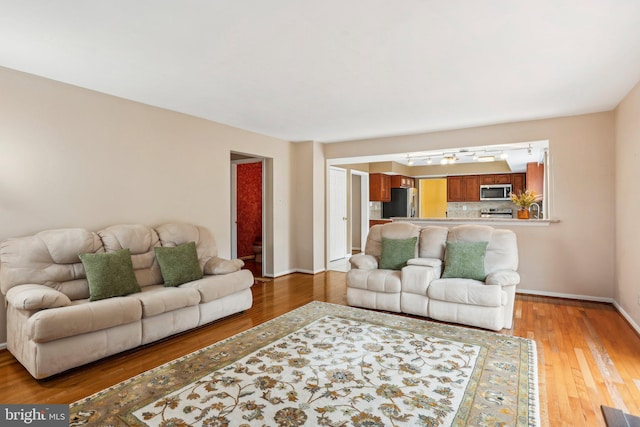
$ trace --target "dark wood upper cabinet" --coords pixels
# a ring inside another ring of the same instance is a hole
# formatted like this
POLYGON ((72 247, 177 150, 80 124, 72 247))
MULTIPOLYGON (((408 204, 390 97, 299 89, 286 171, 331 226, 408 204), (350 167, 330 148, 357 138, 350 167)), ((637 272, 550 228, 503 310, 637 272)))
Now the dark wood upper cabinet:
POLYGON ((447 179, 447 202, 458 202, 463 201, 463 183, 462 185, 463 177, 461 176, 448 176, 447 179))
POLYGON ((369 201, 376 201, 389 202, 391 199, 391 183, 390 176, 385 174, 377 173, 373 173, 369 175, 369 201))
POLYGON ((480 185, 505 184, 511 184, 511 174, 488 174, 486 175, 480 175, 480 185))
POLYGON ((414 178, 409 177, 400 175, 391 175, 391 188, 415 188, 415 182, 414 178))
POLYGON ((526 174, 522 173, 511 174, 511 179, 512 191, 514 194, 518 194, 522 193, 526 190, 527 186, 526 174))
POLYGON ((480 201, 480 190, 479 192, 480 183, 479 176, 473 175, 466 175, 463 181, 465 201, 473 202, 480 201))
POLYGON ((451 176, 447 177, 447 202, 472 202, 479 201, 479 195, 480 177, 477 175, 466 175, 462 176, 451 176))
POLYGON ((527 189, 534 191, 540 195, 544 195, 544 164, 540 164, 533 162, 535 163, 528 163, 527 166, 526 181, 527 179, 527 189))

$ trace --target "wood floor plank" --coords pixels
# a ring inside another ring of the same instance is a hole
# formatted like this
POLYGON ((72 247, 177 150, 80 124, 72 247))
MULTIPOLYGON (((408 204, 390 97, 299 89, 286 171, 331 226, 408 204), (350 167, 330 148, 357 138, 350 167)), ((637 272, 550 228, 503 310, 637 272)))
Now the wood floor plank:
MULTIPOLYGON (((638 416, 640 412, 640 337, 611 304, 588 302, 517 294, 513 328, 500 333, 536 340, 538 359, 541 425, 556 426, 605 426, 600 405, 610 406, 638 416)), ((331 271, 314 275, 294 274, 253 285, 254 305, 243 314, 237 314, 197 329, 69 371, 46 380, 37 381, 5 350, 0 352, 0 403, 70 403, 152 368, 248 329, 315 300, 346 305, 345 273, 331 271)))

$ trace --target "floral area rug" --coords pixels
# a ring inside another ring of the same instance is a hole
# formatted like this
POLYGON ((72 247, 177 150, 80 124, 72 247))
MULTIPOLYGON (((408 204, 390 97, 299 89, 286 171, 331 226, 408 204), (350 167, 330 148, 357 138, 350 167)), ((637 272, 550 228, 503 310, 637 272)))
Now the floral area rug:
POLYGON ((320 302, 314 302, 264 324, 132 378, 71 405, 71 425, 184 426, 465 426, 538 426, 539 420, 535 342, 526 339, 320 302))

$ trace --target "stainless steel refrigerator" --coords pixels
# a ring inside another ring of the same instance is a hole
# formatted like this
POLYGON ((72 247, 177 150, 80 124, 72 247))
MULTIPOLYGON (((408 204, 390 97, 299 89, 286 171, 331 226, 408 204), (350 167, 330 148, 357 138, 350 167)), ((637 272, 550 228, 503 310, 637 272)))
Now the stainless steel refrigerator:
POLYGON ((391 202, 384 202, 382 208, 382 218, 403 217, 417 217, 417 189, 413 188, 391 188, 391 202))

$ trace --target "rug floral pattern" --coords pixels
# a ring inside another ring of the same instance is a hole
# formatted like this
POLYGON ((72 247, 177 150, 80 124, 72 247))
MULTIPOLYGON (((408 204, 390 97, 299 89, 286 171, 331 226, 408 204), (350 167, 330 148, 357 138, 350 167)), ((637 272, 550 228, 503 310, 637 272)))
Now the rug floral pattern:
POLYGON ((531 340, 353 308, 315 302, 248 331, 145 373, 73 404, 71 408, 71 425, 236 426, 431 426, 468 425, 487 426, 538 425, 535 347, 531 340))

